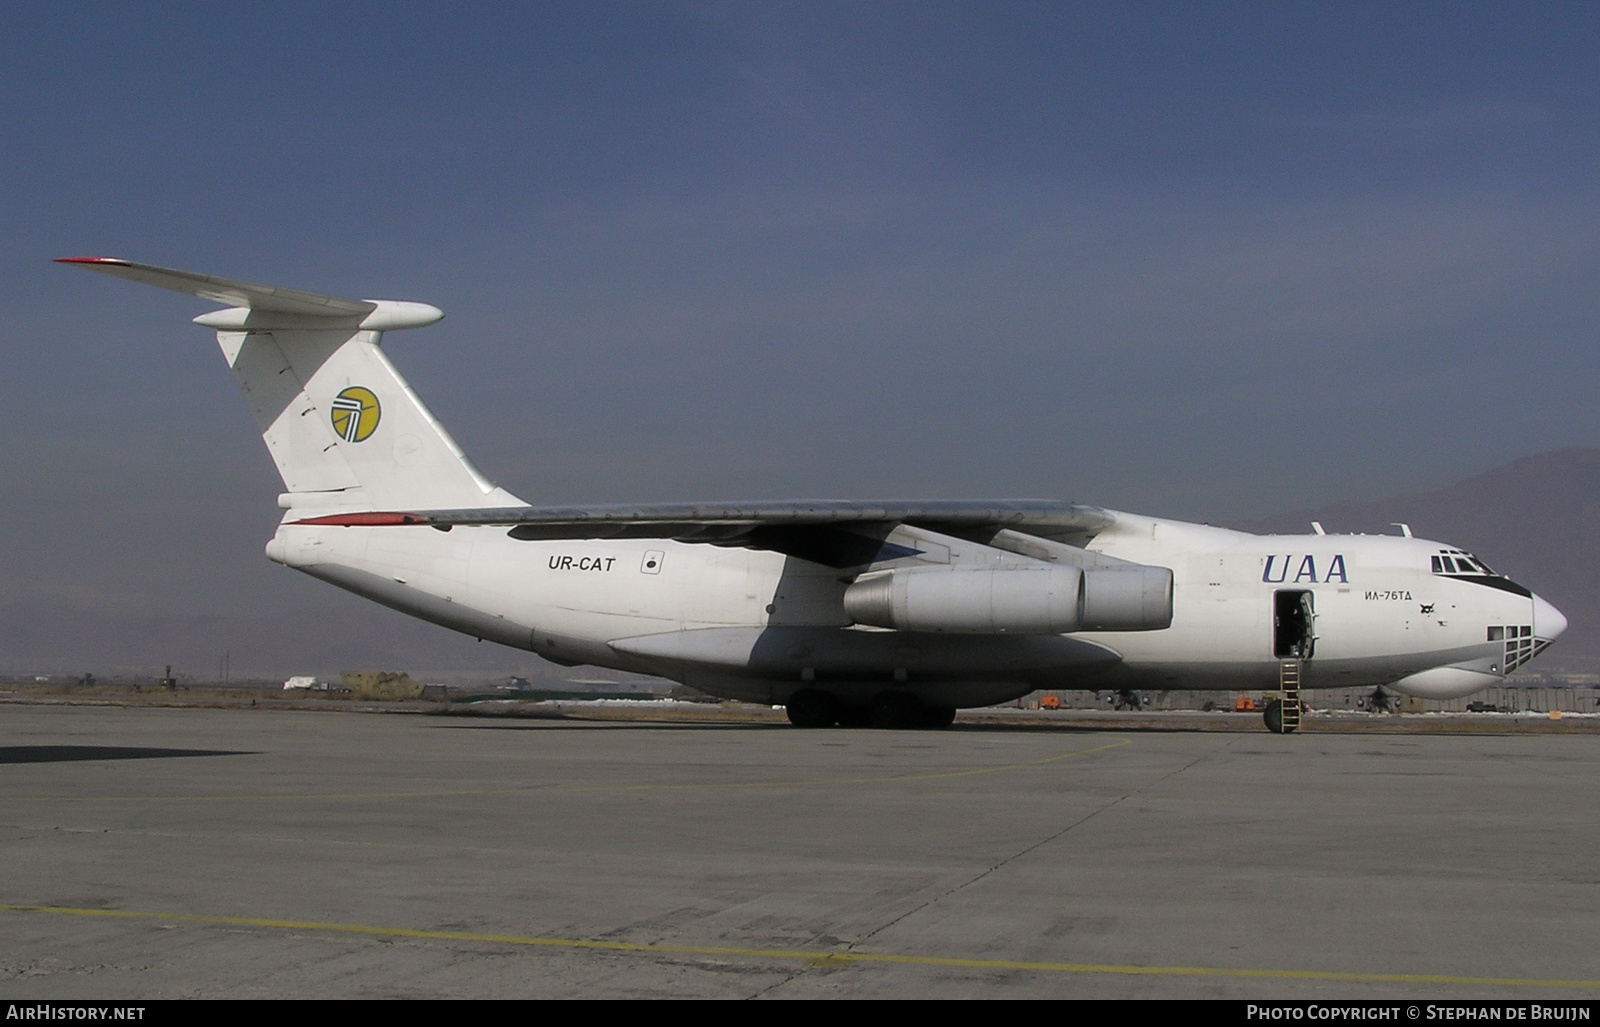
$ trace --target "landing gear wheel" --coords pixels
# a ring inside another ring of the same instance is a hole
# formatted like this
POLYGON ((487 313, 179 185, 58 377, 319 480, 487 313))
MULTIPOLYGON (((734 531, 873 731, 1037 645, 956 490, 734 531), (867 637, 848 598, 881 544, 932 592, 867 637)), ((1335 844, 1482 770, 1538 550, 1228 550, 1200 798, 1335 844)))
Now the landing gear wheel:
POLYGON ((1283 707, 1280 700, 1268 700, 1263 715, 1264 722, 1268 730, 1274 733, 1281 734, 1285 733, 1283 723, 1283 707))
POLYGON ((919 726, 923 713, 923 705, 914 697, 906 692, 881 692, 871 700, 868 708, 871 726, 882 729, 901 729, 919 726))
POLYGON ((816 689, 803 689, 791 695, 785 707, 789 719, 794 726, 805 728, 818 728, 831 726, 840 720, 840 705, 833 695, 816 689))
POLYGON ((866 706, 841 705, 838 717, 838 723, 840 727, 849 728, 864 728, 872 725, 871 712, 870 708, 866 706))
POLYGON ((927 704, 908 692, 886 691, 874 697, 864 711, 871 726, 882 729, 941 729, 951 726, 956 716, 956 707, 927 704))

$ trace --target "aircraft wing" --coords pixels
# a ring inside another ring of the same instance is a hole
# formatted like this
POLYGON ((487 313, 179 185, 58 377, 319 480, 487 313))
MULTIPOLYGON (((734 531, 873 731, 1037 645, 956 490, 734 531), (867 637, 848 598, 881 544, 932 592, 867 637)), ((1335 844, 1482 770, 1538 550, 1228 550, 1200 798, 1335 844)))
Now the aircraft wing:
POLYGON ((461 525, 505 525, 513 537, 525 540, 648 538, 772 550, 837 567, 858 566, 876 559, 888 534, 901 524, 986 543, 1005 529, 1079 547, 1113 522, 1113 514, 1097 507, 1045 501, 989 502, 985 501, 905 502, 799 501, 736 505, 672 504, 642 506, 525 507, 397 512, 341 513, 307 518, 293 523, 343 526, 428 525, 443 529, 461 525))

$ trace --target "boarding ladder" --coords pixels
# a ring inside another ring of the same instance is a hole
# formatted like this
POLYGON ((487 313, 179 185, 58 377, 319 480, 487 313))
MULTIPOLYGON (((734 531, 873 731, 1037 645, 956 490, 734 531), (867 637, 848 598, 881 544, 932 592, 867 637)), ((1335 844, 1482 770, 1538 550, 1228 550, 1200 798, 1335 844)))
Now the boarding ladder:
POLYGON ((1282 661, 1280 665, 1280 696, 1283 734, 1292 732, 1300 728, 1302 711, 1301 698, 1301 681, 1302 661, 1291 659, 1282 661))

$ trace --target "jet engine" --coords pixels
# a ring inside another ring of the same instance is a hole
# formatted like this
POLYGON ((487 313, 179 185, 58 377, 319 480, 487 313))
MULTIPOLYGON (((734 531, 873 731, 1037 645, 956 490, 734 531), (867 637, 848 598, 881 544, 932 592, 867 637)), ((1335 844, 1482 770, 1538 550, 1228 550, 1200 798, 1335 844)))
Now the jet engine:
POLYGON ((1123 567, 1091 569, 1085 572, 1085 604, 1082 629, 1101 631, 1140 631, 1165 629, 1171 625, 1173 614, 1173 572, 1167 568, 1134 564, 1123 567))
POLYGON ((963 633, 1060 634, 1083 630, 1153 630, 1169 627, 1172 617, 1172 573, 1166 568, 1137 566, 1124 569, 1081 569, 1072 565, 1041 564, 995 568, 925 567, 892 570, 864 576, 845 589, 844 610, 856 623, 908 631, 963 633))

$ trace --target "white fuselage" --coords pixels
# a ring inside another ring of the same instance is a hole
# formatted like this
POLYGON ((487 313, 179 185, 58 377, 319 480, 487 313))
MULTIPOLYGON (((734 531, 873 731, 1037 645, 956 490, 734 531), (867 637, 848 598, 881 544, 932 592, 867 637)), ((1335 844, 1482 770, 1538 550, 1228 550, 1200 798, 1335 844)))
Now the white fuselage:
POLYGON ((1310 687, 1388 685, 1417 696, 1462 696, 1493 684, 1560 634, 1567 622, 1554 607, 1455 549, 1405 536, 1261 536, 1068 504, 823 502, 571 508, 530 508, 479 473, 382 352, 382 333, 434 324, 443 313, 428 304, 323 296, 106 257, 79 257, 65 264, 234 306, 195 318, 216 334, 284 483, 285 520, 266 549, 270 558, 425 620, 570 664, 591 664, 661 675, 721 696, 787 704, 795 724, 841 723, 840 711, 871 705, 880 723, 949 721, 955 708, 1003 701, 1040 687, 1267 688, 1291 673, 1310 687), (694 542, 635 537, 658 533, 694 542))
POLYGON ((502 527, 458 526, 446 532, 427 526, 337 527, 284 524, 267 548, 271 558, 418 617, 568 664, 590 664, 665 676, 720 695, 778 703, 807 682, 829 683, 846 693, 896 686, 958 707, 1000 701, 1039 687, 1194 688, 1272 688, 1287 654, 1278 592, 1310 593, 1310 656, 1303 662, 1306 687, 1390 685, 1415 695, 1463 695, 1489 686, 1566 627, 1555 608, 1508 581, 1436 573, 1430 559, 1450 547, 1411 537, 1351 535, 1261 535, 1118 513, 1086 547, 1091 553, 1173 570, 1172 624, 1163 630, 1074 633, 1066 636, 944 635, 892 631, 852 624, 841 599, 852 575, 775 552, 658 540, 520 541, 502 527))

